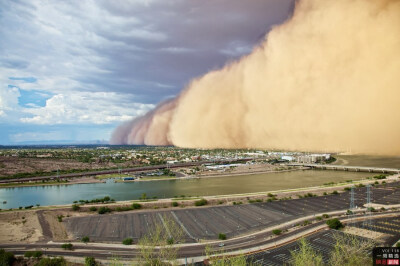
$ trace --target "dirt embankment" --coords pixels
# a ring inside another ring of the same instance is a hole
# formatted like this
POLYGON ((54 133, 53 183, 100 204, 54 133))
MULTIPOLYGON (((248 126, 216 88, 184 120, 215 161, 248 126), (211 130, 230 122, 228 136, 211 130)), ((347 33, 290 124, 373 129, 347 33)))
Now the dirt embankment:
POLYGON ((53 240, 57 241, 68 240, 69 238, 63 222, 60 222, 68 216, 78 216, 83 214, 74 212, 74 213, 64 209, 58 210, 30 210, 6 212, 0 213, 0 243, 30 243, 53 240), (61 216, 61 221, 57 218, 61 216))
POLYGON ((59 241, 68 239, 68 235, 64 225, 61 221, 69 214, 64 211, 45 211, 42 213, 45 220, 45 227, 43 231, 49 232, 51 233, 47 236, 51 236, 52 240, 59 241))
POLYGON ((42 236, 42 231, 36 211, 22 211, 20 212, 8 212, 0 213, 0 243, 24 242, 31 243, 38 241, 42 236))

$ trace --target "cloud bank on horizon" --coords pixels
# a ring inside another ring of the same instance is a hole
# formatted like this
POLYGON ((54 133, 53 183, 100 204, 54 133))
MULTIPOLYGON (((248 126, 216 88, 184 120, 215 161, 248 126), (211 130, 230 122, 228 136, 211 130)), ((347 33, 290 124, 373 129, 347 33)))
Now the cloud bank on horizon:
POLYGON ((192 78, 221 67, 226 63, 250 52, 254 46, 261 42, 264 34, 272 25, 283 22, 292 13, 294 0, 255 0, 250 2, 239 0, 187 1, 181 0, 127 0, 105 1, 77 0, 57 2, 37 0, 0 1, 0 144, 38 143, 55 142, 63 140, 82 142, 88 140, 109 139, 112 131, 118 124, 144 114, 160 102, 177 95, 192 78))
POLYGON ((400 155, 400 51, 400 0, 377 1, 373 0, 338 0, 334 1, 302 0, 297 3, 292 17, 282 24, 273 28, 267 35, 264 42, 250 54, 218 70, 212 71, 192 81, 183 92, 174 98, 162 103, 145 115, 119 126, 112 135, 111 143, 122 144, 173 145, 192 148, 255 148, 324 151, 351 151, 355 153, 366 153, 392 155, 400 155))

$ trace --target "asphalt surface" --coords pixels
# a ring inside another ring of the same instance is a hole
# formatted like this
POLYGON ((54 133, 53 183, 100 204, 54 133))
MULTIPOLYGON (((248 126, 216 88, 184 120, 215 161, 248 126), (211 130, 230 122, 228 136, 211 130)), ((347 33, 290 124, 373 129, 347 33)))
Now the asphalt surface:
MULTIPOLYGON (((350 191, 335 195, 331 195, 251 204, 191 208, 167 210, 151 210, 135 211, 102 215, 91 215, 80 217, 73 217, 64 219, 67 230, 77 238, 88 236, 94 241, 102 242, 121 243, 124 238, 132 238, 135 243, 142 237, 152 231, 155 224, 163 223, 161 217, 173 220, 180 225, 186 234, 186 243, 197 242, 201 240, 216 240, 221 232, 230 238, 260 231, 268 227, 279 225, 292 220, 318 213, 329 212, 350 209, 350 191)), ((400 204, 400 190, 398 182, 390 185, 371 188, 372 202, 384 204, 400 204)), ((354 205, 361 208, 367 202, 367 188, 355 188, 354 205)))
MULTIPOLYGON (((219 247, 218 243, 210 245, 211 249, 215 252, 226 252, 247 249, 254 247, 259 247, 263 245, 272 244, 271 248, 253 252, 248 255, 248 259, 261 265, 282 265, 282 261, 288 262, 290 255, 290 250, 295 250, 297 245, 295 236, 302 235, 307 231, 325 224, 325 220, 305 226, 301 226, 297 229, 283 234, 273 238, 271 238, 272 233, 268 231, 239 239, 226 240, 223 247, 219 247), (286 239, 288 244, 277 246, 273 244, 286 239)), ((57 256, 72 256, 79 257, 92 256, 99 259, 108 259, 114 257, 118 257, 122 259, 132 259, 138 256, 138 250, 131 247, 96 246, 89 244, 74 244, 74 250, 60 250, 61 243, 42 243, 40 244, 9 244, 7 245, 1 244, 0 248, 4 248, 11 251, 17 255, 23 255, 26 250, 41 250, 44 255, 57 256)), ((323 254, 325 260, 327 258, 333 244, 332 236, 333 230, 328 230, 324 228, 317 231, 316 233, 308 234, 307 238, 311 241, 313 247, 323 254), (329 235, 325 235, 328 231, 329 235)), ((178 254, 180 258, 202 256, 204 255, 205 244, 197 244, 188 246, 181 247, 178 254)), ((400 212, 390 214, 396 214, 396 217, 379 218, 369 217, 373 224, 391 223, 396 221, 400 226, 400 212)), ((392 233, 392 238, 388 239, 390 245, 394 244, 396 238, 400 236, 400 232, 393 234, 390 229, 391 228, 388 224, 386 233, 392 233)), ((360 226, 364 223, 362 222, 357 222, 360 226)), ((362 215, 357 217, 366 217, 362 215)), ((336 230, 335 233, 341 233, 336 230)))
MULTIPOLYGON (((383 233, 384 233, 390 236, 383 239, 384 242, 380 245, 389 247, 394 245, 400 238, 400 215, 395 217, 378 218, 349 224, 347 225, 383 233), (365 222, 370 221, 369 224, 365 222)), ((250 261, 256 265, 269 265, 273 266, 278 265, 288 264, 292 261, 291 256, 291 252, 298 250, 299 248, 298 242, 292 242, 277 248, 258 252, 257 252, 248 256, 248 261, 250 261)), ((322 255, 325 265, 329 262, 330 255, 336 242, 336 235, 346 235, 343 232, 334 230, 323 230, 305 238, 315 251, 322 255)), ((361 241, 366 240, 364 237, 354 236, 361 241)))
MULTIPOLYGON (((253 263, 255 265, 262 265, 275 266, 288 264, 292 263, 291 252, 299 250, 299 246, 298 242, 293 242, 286 245, 274 249, 261 252, 248 256, 248 261, 253 263)), ((330 255, 336 242, 335 238, 335 234, 343 235, 343 233, 339 231, 331 230, 323 230, 312 235, 306 238, 311 247, 318 253, 322 255, 324 264, 328 263, 330 255)))

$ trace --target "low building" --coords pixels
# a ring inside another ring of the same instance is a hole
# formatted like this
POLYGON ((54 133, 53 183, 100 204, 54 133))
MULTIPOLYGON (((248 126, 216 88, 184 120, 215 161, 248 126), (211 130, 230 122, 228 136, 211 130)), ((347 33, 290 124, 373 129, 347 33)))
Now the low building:
POLYGON ((291 161, 289 162, 294 161, 295 158, 292 156, 284 155, 286 156, 281 156, 281 157, 282 160, 291 161))
POLYGON ((297 162, 300 163, 314 163, 323 161, 328 160, 330 159, 331 155, 329 154, 311 154, 309 155, 298 156, 297 158, 297 162))

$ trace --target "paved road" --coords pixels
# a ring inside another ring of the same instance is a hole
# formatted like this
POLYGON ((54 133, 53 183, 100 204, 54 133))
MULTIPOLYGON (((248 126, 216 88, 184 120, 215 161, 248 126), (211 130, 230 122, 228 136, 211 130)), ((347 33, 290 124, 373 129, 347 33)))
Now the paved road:
POLYGON ((363 172, 386 173, 389 173, 400 174, 400 169, 394 168, 369 167, 363 166, 357 166, 339 165, 319 164, 299 163, 290 163, 287 165, 294 166, 298 166, 309 167, 315 169, 337 170, 363 172))
MULTIPOLYGON (((18 255, 24 254, 26 250, 41 250, 45 255, 58 256, 70 256, 79 257, 92 256, 99 259, 104 259, 116 256, 125 259, 131 259, 136 257, 139 251, 134 246, 128 247, 118 247, 107 245, 101 246, 98 243, 94 245, 90 244, 74 244, 74 250, 71 251, 59 249, 62 243, 37 243, 35 244, 0 244, 0 248, 4 248, 18 255)), ((296 230, 271 238, 271 231, 262 232, 249 236, 224 241, 225 247, 219 247, 219 242, 210 245, 213 251, 222 251, 227 252, 241 250, 247 250, 267 245, 273 246, 268 248, 264 248, 262 252, 283 246, 285 244, 293 242, 301 236, 310 235, 310 231, 320 228, 316 232, 326 229, 325 222, 321 221, 307 226, 303 226, 296 230), (274 245, 274 243, 279 243, 279 245, 274 245)), ((206 244, 194 244, 182 247, 179 251, 179 257, 183 258, 188 257, 194 257, 203 256, 206 244)), ((375 214, 369 218, 373 219, 378 216, 387 215, 400 215, 400 212, 389 212, 385 214, 375 214)), ((361 215, 357 216, 361 219, 366 216, 361 215)), ((292 227, 289 225, 281 229, 292 227)))
MULTIPOLYGON (((257 265, 270 265, 274 266, 279 265, 290 264, 292 259, 290 251, 298 250, 299 246, 296 241, 284 245, 278 248, 257 252, 248 256, 248 260, 257 265)), ((400 236, 400 216, 388 217, 369 220, 372 223, 368 224, 363 221, 349 224, 353 226, 387 234, 391 236, 383 238, 384 243, 379 246, 391 246, 399 240, 400 236)), ((328 264, 332 252, 337 239, 337 235, 344 235, 344 232, 333 230, 322 230, 307 237, 308 242, 316 252, 322 255, 324 263, 328 264)), ((371 241, 362 237, 354 236, 361 241, 371 241)))

